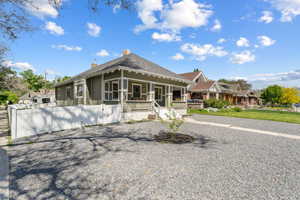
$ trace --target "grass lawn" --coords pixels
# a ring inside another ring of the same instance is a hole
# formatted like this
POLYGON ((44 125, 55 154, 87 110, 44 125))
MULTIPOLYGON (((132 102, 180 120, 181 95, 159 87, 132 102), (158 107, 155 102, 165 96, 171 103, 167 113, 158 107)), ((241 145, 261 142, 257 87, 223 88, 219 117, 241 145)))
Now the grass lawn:
POLYGON ((247 118, 253 119, 268 120, 283 122, 295 123, 300 124, 300 113, 296 113, 279 111, 275 111, 255 110, 245 110, 240 112, 232 111, 224 111, 212 112, 208 112, 205 110, 192 110, 194 109, 190 110, 189 111, 190 114, 202 114, 209 115, 226 116, 230 117, 247 118))

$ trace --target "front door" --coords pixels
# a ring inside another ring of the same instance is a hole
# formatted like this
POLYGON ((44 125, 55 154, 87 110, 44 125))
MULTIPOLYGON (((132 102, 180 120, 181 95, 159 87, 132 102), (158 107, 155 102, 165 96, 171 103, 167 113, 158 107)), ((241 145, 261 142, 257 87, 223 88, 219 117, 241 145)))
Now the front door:
POLYGON ((155 101, 161 106, 163 106, 163 100, 162 87, 155 87, 155 101))

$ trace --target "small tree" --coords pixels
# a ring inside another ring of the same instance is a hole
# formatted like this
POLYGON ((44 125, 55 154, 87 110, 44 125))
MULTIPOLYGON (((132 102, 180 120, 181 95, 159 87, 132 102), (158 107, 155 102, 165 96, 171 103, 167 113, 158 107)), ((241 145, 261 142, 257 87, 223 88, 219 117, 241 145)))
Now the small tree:
POLYGON ((29 90, 38 91, 43 88, 45 87, 46 81, 45 81, 43 76, 42 75, 38 75, 34 74, 32 70, 27 70, 20 73, 20 74, 24 80, 28 85, 29 90))
POLYGON ((300 96, 299 91, 295 88, 283 88, 283 93, 280 99, 280 103, 285 105, 289 105, 300 102, 300 96))
POLYGON ((283 95, 283 88, 281 86, 277 85, 272 85, 263 90, 262 95, 261 93, 261 97, 262 99, 264 104, 271 103, 272 105, 279 104, 280 104, 281 99, 283 95))

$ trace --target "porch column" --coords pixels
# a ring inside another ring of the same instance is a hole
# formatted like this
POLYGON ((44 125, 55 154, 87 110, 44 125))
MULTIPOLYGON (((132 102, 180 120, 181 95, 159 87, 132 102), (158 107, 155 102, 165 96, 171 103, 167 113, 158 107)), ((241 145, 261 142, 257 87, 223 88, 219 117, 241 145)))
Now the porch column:
POLYGON ((172 101, 173 92, 172 94, 172 88, 169 84, 168 86, 167 101, 167 106, 170 107, 171 107, 172 101))
POLYGON ((150 82, 149 95, 149 101, 154 101, 155 100, 155 96, 153 84, 154 83, 150 82))
POLYGON ((81 81, 83 85, 83 104, 86 105, 87 103, 87 95, 88 89, 87 88, 86 79, 82 79, 82 81, 81 81))
POLYGON ((216 95, 216 99, 219 100, 219 93, 217 91, 216 95))
POLYGON ((105 97, 105 85, 104 78, 104 74, 102 74, 101 77, 101 97, 102 103, 104 103, 105 97))
POLYGON ((207 100, 210 99, 210 93, 208 91, 206 94, 206 98, 207 100))
POLYGON ((121 82, 120 97, 121 109, 123 112, 124 102, 124 72, 125 71, 121 70, 121 82))

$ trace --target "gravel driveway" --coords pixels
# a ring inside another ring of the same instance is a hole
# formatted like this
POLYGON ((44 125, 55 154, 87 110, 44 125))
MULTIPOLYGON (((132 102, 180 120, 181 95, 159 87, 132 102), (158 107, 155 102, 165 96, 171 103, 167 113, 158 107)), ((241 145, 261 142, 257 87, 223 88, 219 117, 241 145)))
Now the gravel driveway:
POLYGON ((185 123, 181 128, 181 132, 192 134, 197 138, 197 143, 180 145, 158 143, 152 140, 152 135, 156 134, 165 127, 159 122, 148 122, 129 125, 125 124, 103 127, 92 127, 81 130, 64 131, 41 136, 34 143, 22 141, 9 149, 10 161, 10 195, 11 199, 57 200, 62 199, 79 199, 86 200, 91 199, 104 200, 108 199, 127 200, 163 200, 176 199, 180 200, 233 199, 300 199, 300 141, 221 128, 202 125, 185 123))

